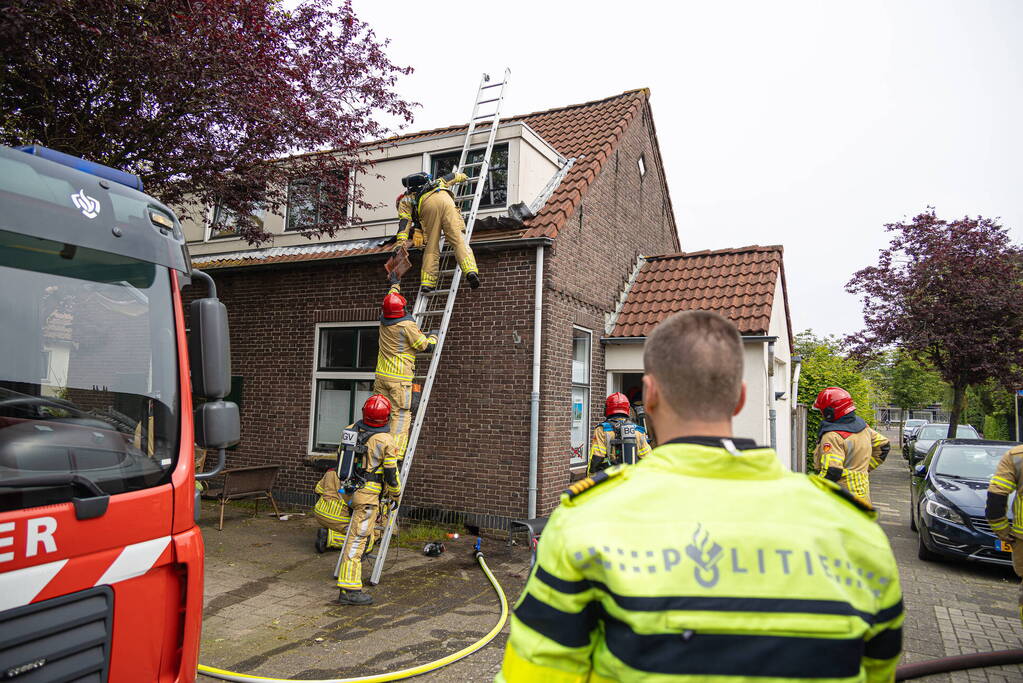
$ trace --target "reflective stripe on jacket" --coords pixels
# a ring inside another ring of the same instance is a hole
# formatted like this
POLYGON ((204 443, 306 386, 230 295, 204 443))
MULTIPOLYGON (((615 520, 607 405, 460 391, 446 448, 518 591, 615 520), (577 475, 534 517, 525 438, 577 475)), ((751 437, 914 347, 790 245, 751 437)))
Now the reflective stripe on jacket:
POLYGON ((425 350, 430 344, 430 339, 421 331, 413 320, 408 319, 392 324, 381 324, 379 335, 379 347, 375 375, 380 378, 410 381, 414 378, 415 362, 415 352, 425 350))
POLYGON ((993 531, 1001 531, 1011 526, 1013 533, 1023 537, 1023 497, 1018 493, 1023 487, 1023 446, 1016 446, 1003 455, 989 483, 988 492, 1008 496, 1016 493, 1015 499, 1012 504, 1011 520, 1004 516, 988 520, 993 531))

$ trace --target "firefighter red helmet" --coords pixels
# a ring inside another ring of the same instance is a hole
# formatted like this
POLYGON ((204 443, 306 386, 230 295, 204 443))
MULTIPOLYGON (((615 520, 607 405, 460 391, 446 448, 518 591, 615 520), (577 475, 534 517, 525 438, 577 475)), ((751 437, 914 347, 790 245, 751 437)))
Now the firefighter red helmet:
POLYGON ((838 419, 854 411, 855 407, 851 396, 846 390, 836 387, 830 387, 821 391, 818 395, 814 403, 813 407, 821 412, 825 420, 832 421, 838 419))
POLYGON ((381 427, 387 425, 390 418, 391 406, 389 399, 383 395, 377 394, 367 399, 363 406, 362 413, 364 423, 369 426, 376 427, 381 427))
POLYGON ((613 415, 629 415, 631 403, 625 394, 620 392, 616 392, 608 396, 605 402, 605 416, 609 417, 613 415))
POLYGON ((405 316, 405 307, 407 303, 406 299, 400 294, 395 292, 391 292, 386 295, 383 301, 382 308, 384 317, 390 319, 399 318, 405 316))

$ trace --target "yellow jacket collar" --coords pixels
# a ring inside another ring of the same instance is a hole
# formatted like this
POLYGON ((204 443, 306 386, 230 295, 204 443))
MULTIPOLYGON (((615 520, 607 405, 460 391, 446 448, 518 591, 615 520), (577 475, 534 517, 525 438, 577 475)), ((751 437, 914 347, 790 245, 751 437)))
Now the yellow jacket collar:
POLYGON ((752 440, 739 438, 703 437, 685 437, 661 444, 634 467, 646 469, 650 468, 698 477, 738 479, 774 479, 783 476, 784 471, 773 449, 757 446, 752 440))

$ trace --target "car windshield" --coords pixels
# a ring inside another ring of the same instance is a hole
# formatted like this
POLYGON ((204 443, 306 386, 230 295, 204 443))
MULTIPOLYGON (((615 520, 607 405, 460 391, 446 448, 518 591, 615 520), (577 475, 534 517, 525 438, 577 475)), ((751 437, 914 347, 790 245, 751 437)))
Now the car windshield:
POLYGON ((1011 447, 1010 445, 944 445, 936 456, 936 464, 932 465, 935 474, 950 477, 968 479, 988 480, 994 473, 1000 459, 1011 447))
MULTIPOLYGON (((95 482, 105 493, 114 494, 153 486, 165 482, 174 466, 177 449, 178 384, 170 275, 164 267, 119 256, 0 230, 0 378, 0 481, 50 474, 77 474, 95 482)), ((64 502, 83 492, 63 485, 0 488, 0 511, 64 502)))
MULTIPOLYGON (((949 426, 948 424, 930 424, 920 429, 917 433, 918 440, 925 441, 946 438, 949 426)), ((958 425, 956 433, 956 438, 979 438, 979 435, 973 427, 969 425, 958 425)))
POLYGON ((910 419, 905 422, 905 427, 908 428, 917 427, 926 424, 926 420, 920 419, 910 419))

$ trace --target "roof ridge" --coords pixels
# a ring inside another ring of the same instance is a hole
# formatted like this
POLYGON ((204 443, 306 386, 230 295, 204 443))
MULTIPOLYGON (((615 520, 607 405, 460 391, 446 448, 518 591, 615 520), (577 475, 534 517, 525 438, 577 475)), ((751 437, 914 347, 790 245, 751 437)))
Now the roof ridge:
MULTIPOLYGON (((650 96, 650 88, 638 88, 625 91, 618 94, 580 103, 569 104, 522 114, 512 115, 501 118, 501 123, 509 123, 523 121, 531 117, 543 115, 595 105, 640 94, 646 97, 650 96)), ((397 134, 389 137, 364 142, 359 145, 366 147, 398 140, 411 136, 421 137, 448 131, 454 131, 469 127, 467 122, 418 131, 411 131, 397 134)), ((489 125, 479 126, 479 130, 489 130, 489 125)))
POLYGON ((697 251, 685 252, 678 252, 651 256, 647 257, 647 261, 654 260, 663 260, 677 258, 683 258, 701 256, 707 256, 756 252, 778 252, 783 253, 784 250, 783 245, 748 245, 743 247, 739 247, 718 249, 706 249, 697 251))

